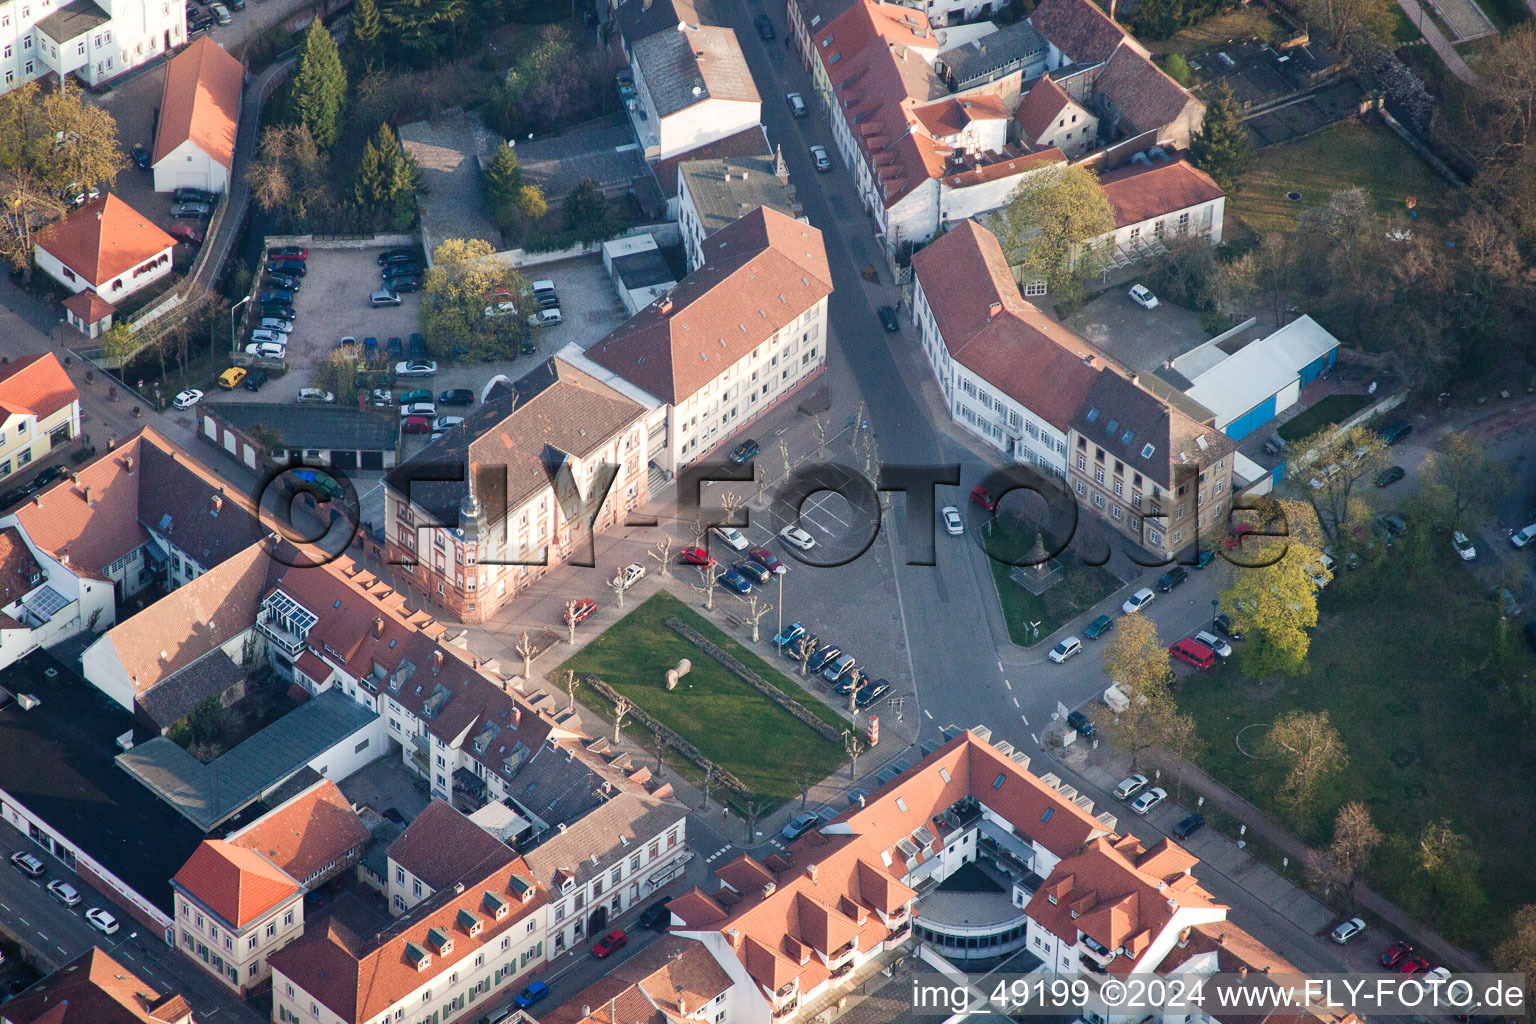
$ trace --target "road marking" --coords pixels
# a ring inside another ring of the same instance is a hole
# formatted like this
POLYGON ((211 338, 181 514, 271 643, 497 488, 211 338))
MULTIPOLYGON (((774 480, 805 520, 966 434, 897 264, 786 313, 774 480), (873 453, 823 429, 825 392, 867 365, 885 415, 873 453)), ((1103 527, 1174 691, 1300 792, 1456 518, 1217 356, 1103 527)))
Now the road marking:
POLYGON ((1021 718, 1025 726, 1028 727, 1029 723, 1028 724, 1027 716, 1021 714, 1021 718))
POLYGON ((1019 702, 1017 697, 1013 697, 1012 699, 1017 709, 1021 706, 1019 702))
POLYGON ((0 910, 3 910, 8 913, 12 911, 6 904, 0 903, 0 910))
POLYGON ((39 931, 38 934, 39 939, 45 941, 49 941, 49 937, 39 931))
POLYGON ((30 923, 24 918, 18 916, 17 920, 24 926, 30 927, 30 923))
POLYGON ((924 711, 925 716, 932 721, 933 717, 929 710, 925 708, 924 711))
POLYGON ((1003 671, 1004 669, 1003 663, 998 659, 997 664, 999 672, 1003 671))
POLYGON ((61 955, 67 955, 66 951, 61 947, 56 945, 55 947, 61 955))
POLYGON ((1004 679, 1005 687, 1011 692, 1011 683, 1008 679, 1004 679))

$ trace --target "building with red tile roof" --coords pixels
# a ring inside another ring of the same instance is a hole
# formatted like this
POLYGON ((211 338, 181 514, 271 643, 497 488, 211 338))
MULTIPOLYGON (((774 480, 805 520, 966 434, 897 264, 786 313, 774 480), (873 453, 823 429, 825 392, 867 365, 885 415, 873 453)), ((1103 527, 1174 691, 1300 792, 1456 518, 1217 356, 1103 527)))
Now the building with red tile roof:
POLYGON ((265 815, 227 837, 229 842, 258 853, 298 883, 310 889, 316 888, 357 862, 370 834, 348 799, 331 779, 321 779, 265 815))
POLYGON ((192 187, 214 192, 226 192, 233 163, 244 73, 243 65, 206 34, 193 41, 167 63, 153 153, 154 188, 158 192, 170 192, 180 187, 192 187))
POLYGON ((516 856, 512 849, 442 799, 434 799, 390 846, 388 853, 389 874, 385 881, 390 914, 405 913, 440 890, 449 888, 477 865, 499 863, 503 866, 510 865, 516 856))
POLYGON ((268 977, 267 958, 303 933, 304 887, 262 852, 227 840, 204 840, 172 879, 178 949, 185 957, 241 996, 268 977))
POLYGON ((1098 119, 1081 104, 1072 99, 1050 75, 1041 75, 1027 91, 1013 115, 1019 132, 1028 143, 1037 147, 1055 146, 1075 158, 1097 147, 1098 119))
POLYGON ((396 1012, 454 1021, 485 1001, 524 983, 525 976, 545 961, 541 911, 548 894, 531 879, 526 865, 515 855, 509 863, 499 855, 467 872, 451 886, 427 899, 374 933, 359 934, 335 917, 322 921, 307 935, 272 956, 274 1013, 281 1019, 338 1021, 354 1024, 393 1020, 396 1012))
POLYGON ((1123 43, 1144 53, 1144 48, 1090 0, 1042 0, 1029 18, 1030 23, 1049 44, 1048 66, 1053 69, 1069 65, 1096 65, 1108 61, 1123 43))
POLYGON ((103 299, 93 291, 85 290, 65 299, 62 304, 66 311, 66 321, 93 340, 110 329, 117 310, 115 306, 103 299))
POLYGON ((677 472, 725 444, 732 435, 790 397, 823 370, 826 356, 826 301, 832 290, 832 278, 820 230, 775 210, 762 206, 710 235, 702 248, 704 264, 670 291, 584 352, 571 345, 560 355, 648 409, 649 458, 665 473, 677 472), (737 382, 758 381, 749 388, 737 382))
POLYGON ((618 966, 558 1007, 539 1014, 540 1024, 677 1024, 690 1021, 713 1024, 736 983, 701 942, 666 935, 618 966))
POLYGON ((1130 246, 1133 239, 1153 241, 1186 235, 1208 238, 1214 246, 1222 240, 1225 194, 1207 173, 1181 157, 1133 163, 1101 175, 1100 183, 1114 211, 1116 223, 1114 241, 1122 248, 1130 246))
POLYGON ((89 289, 113 304, 159 281, 172 271, 173 238, 114 194, 108 193, 48 225, 36 235, 35 256, 37 267, 75 294, 89 289))
POLYGON ((1122 45, 1113 55, 1095 79, 1094 90, 1102 111, 1101 118, 1106 129, 1121 138, 1144 138, 1147 146, 1158 145, 1183 149, 1200 129, 1205 109, 1204 104, 1155 65, 1147 55, 1134 47, 1122 45))
POLYGON ((0 1010, 0 1020, 8 1024, 195 1024, 191 1007, 182 995, 161 993, 104 950, 94 947, 14 996, 0 1010))

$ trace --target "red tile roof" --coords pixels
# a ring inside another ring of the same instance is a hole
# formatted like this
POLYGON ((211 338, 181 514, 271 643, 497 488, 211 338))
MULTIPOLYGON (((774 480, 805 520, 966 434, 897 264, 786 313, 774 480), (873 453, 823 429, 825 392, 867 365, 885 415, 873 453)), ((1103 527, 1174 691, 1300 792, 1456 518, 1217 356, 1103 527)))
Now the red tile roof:
POLYGON ((1032 26, 1073 63, 1096 64, 1108 60, 1123 41, 1140 49, 1139 44, 1089 0, 1042 0, 1029 19, 1032 26))
POLYGON ((671 293, 635 315, 586 352, 587 357, 640 387, 660 400, 677 406, 832 292, 832 279, 820 230, 762 206, 708 238, 705 265, 685 278, 671 293))
POLYGON ((97 323, 117 311, 115 306, 103 299, 93 291, 87 290, 71 296, 63 301, 62 305, 88 325, 97 323))
POLYGON ((261 854, 225 840, 204 840, 172 879, 173 883, 238 931, 302 891, 298 883, 261 854))
POLYGON ((1109 363, 1109 357, 1021 297, 996 235, 972 220, 965 220, 913 256, 913 268, 950 357, 1063 432, 1088 394, 1101 367, 1109 363), (1086 355, 1094 356, 1094 366, 1083 361, 1086 355))
POLYGON ((17 1024, 191 1024, 191 1011, 184 998, 178 995, 164 996, 101 948, 92 947, 75 959, 18 994, 5 1005, 2 1017, 17 1024))
POLYGON ((1048 75, 1041 75, 1027 92, 1014 113, 1014 117, 1024 135, 1032 142, 1038 140, 1073 102, 1066 92, 1048 75))
POLYGON ((189 138, 201 150, 225 168, 232 167, 244 72, 243 65, 209 37, 202 35, 168 62, 152 160, 157 163, 189 138))
POLYGON ((967 157, 966 164, 970 168, 943 178, 943 184, 950 188, 963 188, 1030 172, 1048 167, 1066 165, 1067 159, 1063 151, 1053 145, 1033 152, 1021 152, 1019 146, 1008 146, 1001 153, 991 151, 980 155, 988 162, 976 164, 973 157, 967 157))
POLYGON ((41 420, 79 399, 79 394, 57 357, 50 352, 14 359, 0 366, 0 409, 10 415, 30 415, 41 420))
POLYGON ((517 858, 509 847, 441 799, 434 799, 388 849, 388 857, 435 891, 447 888, 475 869, 487 870, 489 865, 507 866, 517 858))
POLYGON ((1148 167, 1133 164, 1101 175, 1100 183, 1115 212, 1117 227, 1128 226, 1197 206, 1224 197, 1224 193, 1210 176, 1183 158, 1169 163, 1156 163, 1148 167))
POLYGON ((13 526, 0 529, 0 607, 8 605, 29 593, 41 584, 41 568, 18 530, 13 526))
POLYGON ((100 287, 122 274, 162 253, 168 253, 175 245, 174 239, 114 194, 109 193, 43 228, 35 242, 93 287, 100 287))
POLYGON ((665 936, 628 960, 610 969, 604 977, 548 1012, 539 1014, 540 1024, 667 1024, 688 1018, 732 987, 734 981, 702 943, 681 937, 665 936), (581 1012, 584 1007, 592 1011, 585 1015, 581 1012))
POLYGON ((950 98, 914 108, 913 114, 934 137, 944 137, 959 134, 973 121, 984 120, 1003 120, 1009 117, 1008 109, 999 96, 992 94, 979 94, 972 96, 950 98))
POLYGON ((306 881, 333 862, 344 859, 368 840, 370 834, 345 796, 331 780, 325 779, 227 838, 234 844, 259 853, 295 880, 306 881))

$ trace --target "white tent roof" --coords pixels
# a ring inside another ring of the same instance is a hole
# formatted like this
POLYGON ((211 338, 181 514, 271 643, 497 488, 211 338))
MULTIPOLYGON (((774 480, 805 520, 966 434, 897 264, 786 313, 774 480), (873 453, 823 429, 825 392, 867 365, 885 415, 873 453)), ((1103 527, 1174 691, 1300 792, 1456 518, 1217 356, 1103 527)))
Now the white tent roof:
POLYGON ((1250 344, 1194 378, 1188 396, 1214 412, 1219 430, 1298 379, 1300 369, 1338 346, 1338 341, 1309 316, 1304 315, 1269 336, 1250 344))
POLYGON ((1304 314, 1257 344, 1266 346, 1294 369, 1298 371, 1321 356, 1338 347, 1339 341, 1308 315, 1304 314))

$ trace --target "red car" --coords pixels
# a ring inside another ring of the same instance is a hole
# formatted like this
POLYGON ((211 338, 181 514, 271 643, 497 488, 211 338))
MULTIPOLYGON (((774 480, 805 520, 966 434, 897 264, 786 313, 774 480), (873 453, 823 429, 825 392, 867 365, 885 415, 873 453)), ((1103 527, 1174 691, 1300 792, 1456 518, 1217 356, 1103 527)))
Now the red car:
POLYGON ((168 234, 179 242, 194 244, 201 244, 204 239, 203 232, 186 225, 175 225, 166 229, 168 234))
POLYGON ((431 432, 432 426, 431 422, 426 416, 407 416, 401 422, 401 433, 406 434, 427 434, 431 432))
POLYGON ((1241 523, 1234 527, 1231 532, 1229 537, 1225 540, 1225 547, 1229 549, 1238 547, 1241 543, 1244 536, 1255 531, 1256 527, 1254 524, 1246 523, 1241 523))
POLYGON ((568 610, 562 617, 567 626, 573 623, 578 624, 582 622, 596 611, 597 606, 594 600, 589 598, 584 598, 577 602, 573 612, 568 610))
POLYGON ((1428 960, 1418 956, 1409 956, 1403 960, 1399 968, 1399 972, 1405 975, 1410 975, 1420 973, 1427 970, 1430 965, 1428 960))
POLYGON ((683 549, 680 555, 680 561, 684 564, 705 567, 714 564, 714 560, 703 547, 694 546, 683 549))
POLYGON ((1390 947, 1381 954, 1380 961, 1382 967, 1387 968, 1397 967, 1412 951, 1413 947, 1405 941, 1399 941, 1390 947))
POLYGON ((780 574, 787 572, 787 568, 769 549, 762 547, 753 547, 748 550, 749 558, 770 572, 780 574))
POLYGON ((993 498, 987 488, 978 485, 971 490, 970 497, 972 502, 990 511, 995 512, 999 505, 999 501, 993 498))
POLYGON ((628 940, 625 932, 619 928, 611 931, 596 942, 592 948, 593 956, 599 958, 604 958, 626 945, 628 940))

